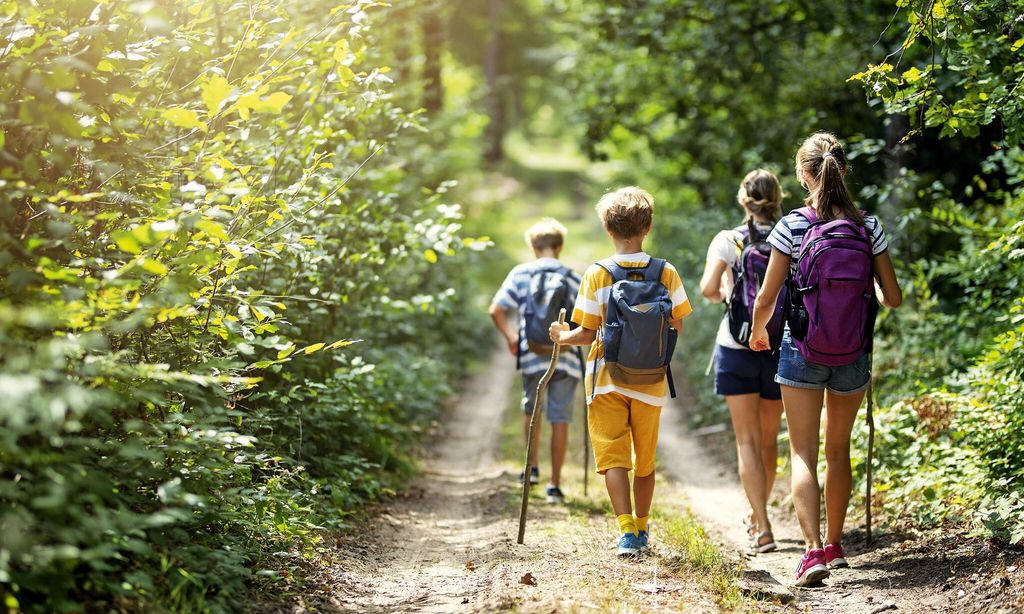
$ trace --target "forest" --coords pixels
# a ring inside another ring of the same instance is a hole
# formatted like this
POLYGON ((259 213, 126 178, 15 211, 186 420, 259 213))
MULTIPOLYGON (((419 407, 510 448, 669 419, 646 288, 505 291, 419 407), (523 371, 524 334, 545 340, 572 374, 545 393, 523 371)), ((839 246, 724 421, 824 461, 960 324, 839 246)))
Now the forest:
MULTIPOLYGON (((723 409, 705 374, 722 308, 699 300, 698 282, 711 236, 742 221, 735 188, 749 169, 765 167, 781 177, 786 211, 800 206, 804 193, 792 165, 796 147, 810 133, 827 129, 844 140, 853 169, 849 179, 859 206, 883 219, 906 301, 878 318, 874 370, 876 424, 873 504, 879 529, 943 529, 1013 549, 1024 537, 1024 0, 874 0, 828 3, 797 0, 355 0, 303 3, 286 0, 0 0, 0 595, 8 612, 236 612, 302 592, 338 537, 366 530, 368 509, 403 493, 467 373, 485 363, 494 340, 485 308, 509 267, 527 257, 521 231, 542 214, 559 216, 569 228, 569 250, 581 269, 609 250, 592 204, 618 185, 643 185, 658 202, 650 247, 675 263, 696 310, 677 352, 677 378, 693 393, 686 424, 695 430, 722 422, 723 409)), ((855 427, 853 508, 863 507, 866 426, 855 427)))

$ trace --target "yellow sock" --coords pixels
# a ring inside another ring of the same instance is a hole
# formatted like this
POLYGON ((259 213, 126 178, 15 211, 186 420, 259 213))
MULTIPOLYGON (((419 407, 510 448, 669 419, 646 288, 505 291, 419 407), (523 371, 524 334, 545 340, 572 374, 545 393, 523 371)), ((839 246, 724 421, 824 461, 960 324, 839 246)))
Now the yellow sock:
POLYGON ((649 516, 645 516, 643 517, 635 517, 635 524, 637 531, 648 531, 648 522, 649 516))
POLYGON ((617 522, 618 522, 621 534, 630 533, 637 533, 636 525, 632 514, 623 514, 617 516, 617 522))

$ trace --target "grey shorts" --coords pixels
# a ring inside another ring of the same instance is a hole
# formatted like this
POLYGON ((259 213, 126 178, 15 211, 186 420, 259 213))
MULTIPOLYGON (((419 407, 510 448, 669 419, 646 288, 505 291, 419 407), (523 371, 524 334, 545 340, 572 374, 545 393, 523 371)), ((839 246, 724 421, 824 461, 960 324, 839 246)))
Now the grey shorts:
MULTIPOLYGON (((572 421, 573 402, 576 391, 577 379, 558 369, 547 385, 547 409, 546 416, 549 423, 568 423, 572 421)), ((531 375, 522 374, 523 398, 522 408, 525 414, 530 415, 533 408, 538 384, 544 372, 539 372, 531 375)))

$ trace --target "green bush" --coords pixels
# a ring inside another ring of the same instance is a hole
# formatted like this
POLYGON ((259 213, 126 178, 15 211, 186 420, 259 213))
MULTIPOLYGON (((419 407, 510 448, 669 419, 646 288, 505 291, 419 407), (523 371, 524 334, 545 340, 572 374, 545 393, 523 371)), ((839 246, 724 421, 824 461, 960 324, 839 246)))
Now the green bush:
POLYGON ((0 589, 8 609, 31 611, 235 611, 249 591, 288 585, 327 527, 338 527, 368 498, 387 492, 408 469, 411 447, 436 418, 451 380, 477 343, 466 335, 464 268, 486 243, 460 237, 460 209, 446 202, 447 184, 405 173, 406 151, 422 131, 416 115, 398 105, 373 27, 388 15, 375 1, 359 0, 319 12, 286 0, 100 3, 69 0, 42 3, 0 2, 0 28, 10 35, 0 61, 0 389, 0 589))

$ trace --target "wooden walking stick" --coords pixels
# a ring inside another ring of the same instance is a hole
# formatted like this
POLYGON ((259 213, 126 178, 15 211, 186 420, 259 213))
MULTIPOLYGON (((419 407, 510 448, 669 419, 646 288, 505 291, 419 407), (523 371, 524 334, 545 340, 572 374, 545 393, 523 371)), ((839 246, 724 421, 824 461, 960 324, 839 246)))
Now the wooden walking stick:
POLYGON ((583 428, 584 432, 583 436, 584 448, 584 457, 583 492, 584 496, 588 496, 589 461, 590 452, 589 445, 588 411, 588 406, 584 400, 583 413, 583 428))
MULTIPOLYGON (((529 498, 531 466, 535 428, 539 413, 546 405, 546 388, 554 373, 560 352, 561 346, 556 344, 553 348, 549 366, 538 383, 530 422, 528 435, 525 467, 523 475, 523 485, 521 506, 517 544, 524 544, 525 526, 529 498)), ((558 324, 563 324, 565 320, 566 310, 562 308, 559 314, 558 324)))
POLYGON ((582 372, 584 376, 580 383, 583 395, 583 421, 583 495, 588 497, 589 459, 590 453, 589 446, 588 407, 586 396, 585 375, 585 365, 582 355, 582 351, 578 351, 582 372))
POLYGON ((869 363, 869 372, 871 376, 868 383, 867 394, 867 406, 866 417, 868 428, 868 435, 866 477, 866 523, 865 544, 869 546, 872 541, 872 505, 873 447, 875 427, 873 415, 873 373, 871 373, 873 358, 870 353, 868 357, 869 363))

